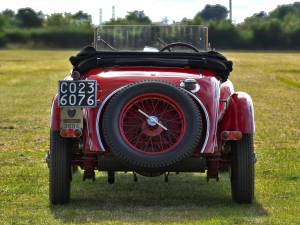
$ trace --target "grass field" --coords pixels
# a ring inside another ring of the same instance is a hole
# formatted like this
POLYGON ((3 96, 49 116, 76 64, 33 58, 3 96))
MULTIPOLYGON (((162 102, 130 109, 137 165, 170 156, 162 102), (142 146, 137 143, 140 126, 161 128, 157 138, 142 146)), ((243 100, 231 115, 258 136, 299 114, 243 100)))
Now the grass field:
POLYGON ((98 172, 96 182, 83 182, 78 174, 73 180, 72 201, 68 206, 50 207, 48 201, 48 169, 44 162, 44 157, 49 147, 49 122, 50 104, 57 87, 57 80, 63 78, 70 68, 68 57, 75 53, 70 51, 17 51, 0 51, 0 166, 1 170, 0 181, 0 224, 167 224, 300 224, 300 53, 225 53, 235 62, 234 71, 231 76, 237 90, 247 91, 253 98, 255 108, 256 130, 255 143, 258 159, 256 166, 256 202, 252 205, 238 205, 231 201, 228 173, 221 174, 220 182, 211 181, 207 185, 204 174, 187 174, 171 175, 169 183, 163 183, 163 177, 153 178, 139 177, 139 183, 134 183, 131 174, 118 174, 114 185, 107 184, 105 175, 98 172))

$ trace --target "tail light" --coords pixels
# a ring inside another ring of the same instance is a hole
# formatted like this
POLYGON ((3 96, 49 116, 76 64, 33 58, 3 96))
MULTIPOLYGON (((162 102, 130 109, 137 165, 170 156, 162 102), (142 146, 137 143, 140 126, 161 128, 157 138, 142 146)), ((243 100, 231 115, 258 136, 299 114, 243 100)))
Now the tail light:
POLYGON ((73 133, 75 137, 79 137, 83 134, 82 133, 81 129, 75 129, 73 133))
POLYGON ((224 140, 240 140, 242 137, 242 132, 238 131, 223 131, 221 135, 223 141, 224 140))
POLYGON ((80 129, 74 129, 68 128, 70 129, 62 129, 60 130, 60 134, 62 137, 69 138, 75 138, 73 137, 77 138, 81 136, 82 134, 82 130, 80 129))

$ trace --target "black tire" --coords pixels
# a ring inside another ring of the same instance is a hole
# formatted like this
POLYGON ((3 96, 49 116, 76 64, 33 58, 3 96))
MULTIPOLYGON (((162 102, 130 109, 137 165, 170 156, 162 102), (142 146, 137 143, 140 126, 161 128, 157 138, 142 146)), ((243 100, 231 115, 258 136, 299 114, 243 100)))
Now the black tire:
POLYGON ((202 129, 202 123, 200 114, 198 108, 190 96, 185 91, 167 83, 156 81, 143 81, 128 86, 117 93, 108 104, 103 117, 103 133, 107 144, 112 153, 123 162, 126 162, 138 170, 143 171, 150 171, 151 169, 155 170, 165 168, 191 155, 191 154, 199 142, 202 129), (121 136, 118 124, 120 114, 122 109, 128 101, 135 97, 147 93, 157 93, 162 94, 171 98, 179 105, 186 116, 186 120, 187 128, 182 140, 175 148, 171 151, 156 155, 148 155, 133 149, 128 145, 126 143, 121 136))
POLYGON ((115 172, 113 171, 107 171, 107 176, 109 185, 110 184, 114 184, 115 180, 115 172))
POLYGON ((49 195, 50 203, 55 205, 58 204, 64 204, 69 202, 70 198, 71 179, 72 175, 71 176, 72 171, 71 162, 71 148, 69 142, 66 138, 62 138, 58 132, 54 131, 50 131, 50 156, 49 179, 49 195))
POLYGON ((225 173, 229 171, 229 165, 225 164, 221 164, 220 168, 219 166, 219 171, 223 173, 225 173))
POLYGON ((235 202, 240 203, 252 203, 254 198, 254 164, 255 160, 254 157, 254 153, 253 134, 243 134, 242 140, 232 142, 232 158, 230 175, 231 177, 231 187, 232 197, 235 202))

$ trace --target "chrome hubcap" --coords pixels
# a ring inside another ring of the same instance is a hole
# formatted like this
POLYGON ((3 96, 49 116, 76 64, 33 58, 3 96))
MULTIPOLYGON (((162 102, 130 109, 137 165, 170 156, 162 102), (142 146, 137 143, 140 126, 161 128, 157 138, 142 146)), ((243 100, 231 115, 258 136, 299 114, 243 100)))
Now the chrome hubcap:
POLYGON ((158 119, 156 116, 150 116, 147 120, 148 125, 153 126, 157 125, 158 119))

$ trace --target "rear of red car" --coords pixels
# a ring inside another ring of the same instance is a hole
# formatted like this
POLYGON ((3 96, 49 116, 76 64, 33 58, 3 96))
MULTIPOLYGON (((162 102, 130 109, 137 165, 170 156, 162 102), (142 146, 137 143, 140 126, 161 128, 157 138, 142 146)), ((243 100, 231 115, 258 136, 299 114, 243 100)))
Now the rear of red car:
POLYGON ((232 84, 228 79, 233 64, 218 52, 202 52, 196 47, 188 43, 179 42, 167 44, 157 52, 117 51, 107 40, 101 40, 102 45, 114 49, 114 51, 98 51, 92 47, 87 47, 76 56, 70 58, 73 68, 71 75, 65 80, 59 82, 58 94, 53 101, 51 113, 51 129, 49 162, 50 172, 50 201, 54 204, 63 204, 70 200, 70 186, 73 168, 80 167, 84 172, 84 179, 95 179, 95 170, 107 171, 109 183, 113 183, 115 172, 122 171, 132 171, 136 179, 136 174, 147 176, 155 176, 165 174, 166 180, 169 172, 207 172, 207 179, 219 180, 218 173, 221 168, 230 167, 233 200, 242 203, 251 203, 254 195, 254 149, 253 144, 254 124, 252 100, 247 94, 234 92, 232 84))

